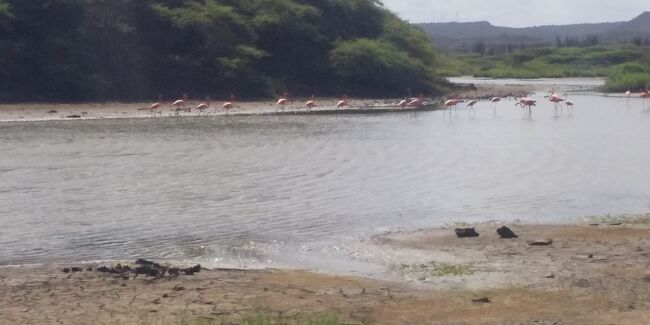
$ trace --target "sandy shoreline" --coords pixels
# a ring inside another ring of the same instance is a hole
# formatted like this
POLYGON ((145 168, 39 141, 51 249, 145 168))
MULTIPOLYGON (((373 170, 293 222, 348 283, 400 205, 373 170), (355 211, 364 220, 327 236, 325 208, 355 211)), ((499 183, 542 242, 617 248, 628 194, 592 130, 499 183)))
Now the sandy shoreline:
POLYGON ((501 224, 489 223, 472 225, 481 235, 477 238, 456 238, 453 227, 442 227, 411 232, 381 234, 366 239, 364 249, 370 258, 383 253, 392 256, 386 271, 401 280, 390 281, 322 274, 297 270, 203 270, 198 274, 159 279, 141 277, 125 279, 121 276, 84 270, 89 266, 95 269, 100 265, 85 265, 82 272, 62 273, 62 265, 0 268, 0 324, 58 323, 67 324, 145 324, 240 323, 254 314, 291 323, 303 323, 318 314, 335 315, 345 324, 418 324, 422 323, 489 324, 515 323, 560 324, 650 324, 650 214, 633 219, 615 220, 569 225, 543 225, 507 224, 520 237, 515 239, 499 239, 495 231, 501 224), (532 246, 527 242, 540 239, 553 239, 550 246, 532 246))
MULTIPOLYGON (((193 109, 202 101, 192 100, 185 106, 192 108, 191 112, 182 112, 178 115, 173 111, 170 103, 164 104, 156 117, 207 117, 263 115, 298 114, 342 114, 396 112, 405 112, 441 109, 446 98, 471 98, 488 99, 496 96, 503 97, 523 96, 537 91, 536 86, 520 85, 484 85, 479 84, 471 86, 467 85, 461 86, 455 91, 440 98, 427 98, 424 103, 432 105, 421 109, 408 108, 404 109, 397 106, 401 99, 349 99, 349 108, 343 109, 335 108, 339 99, 329 98, 317 98, 318 107, 308 110, 303 104, 309 99, 303 98, 291 102, 285 109, 280 110, 274 101, 262 101, 240 102, 236 103, 236 107, 227 111, 220 106, 224 103, 215 101, 210 102, 210 107, 203 112, 193 109)), ((0 104, 0 122, 77 120, 150 118, 154 117, 148 108, 152 103, 81 103, 77 104, 33 103, 0 104)))
POLYGON ((169 102, 161 107, 154 116, 148 108, 151 103, 90 103, 72 104, 38 103, 0 104, 0 122, 41 121, 112 119, 161 118, 196 117, 252 116, 274 115, 319 114, 347 114, 362 113, 407 112, 437 109, 441 107, 430 101, 425 108, 400 108, 397 100, 350 100, 350 106, 343 109, 336 108, 337 99, 318 99, 319 106, 311 109, 304 108, 304 100, 296 100, 282 109, 272 101, 237 102, 235 107, 227 111, 221 107, 222 103, 218 102, 211 102, 209 108, 201 112, 195 108, 199 101, 190 101, 186 106, 191 111, 183 111, 176 114, 169 102))

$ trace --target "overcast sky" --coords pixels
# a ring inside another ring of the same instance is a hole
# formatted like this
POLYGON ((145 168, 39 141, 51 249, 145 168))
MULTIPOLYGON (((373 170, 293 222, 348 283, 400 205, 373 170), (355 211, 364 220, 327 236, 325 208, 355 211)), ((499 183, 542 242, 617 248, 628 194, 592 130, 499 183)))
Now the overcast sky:
POLYGON ((452 0, 382 0, 386 7, 399 15, 404 19, 414 23, 429 22, 439 22, 458 21, 462 22, 475 21, 488 21, 498 26, 522 27, 527 26, 550 25, 630 20, 645 11, 650 11, 650 0, 452 0))

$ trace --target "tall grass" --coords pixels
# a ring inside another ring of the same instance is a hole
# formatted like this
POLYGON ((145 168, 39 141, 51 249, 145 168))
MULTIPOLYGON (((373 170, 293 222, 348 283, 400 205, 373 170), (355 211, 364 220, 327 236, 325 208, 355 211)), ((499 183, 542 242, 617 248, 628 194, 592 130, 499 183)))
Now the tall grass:
POLYGON ((538 78, 591 77, 608 77, 604 90, 609 91, 623 91, 627 89, 637 89, 650 86, 650 47, 622 46, 595 46, 582 48, 539 48, 519 50, 510 54, 494 56, 464 55, 458 56, 447 56, 440 62, 448 65, 441 69, 441 73, 448 76, 472 75, 476 77, 533 79, 538 78))
POLYGON ((637 62, 630 62, 613 67, 605 84, 604 89, 607 91, 616 91, 620 92, 628 90, 635 91, 641 89, 645 89, 650 88, 650 64, 644 64, 637 62))

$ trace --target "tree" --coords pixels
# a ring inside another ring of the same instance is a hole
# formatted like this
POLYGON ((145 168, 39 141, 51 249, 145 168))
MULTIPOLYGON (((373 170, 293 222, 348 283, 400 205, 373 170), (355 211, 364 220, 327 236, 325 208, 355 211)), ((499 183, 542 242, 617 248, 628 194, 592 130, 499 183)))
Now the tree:
POLYGON ((431 70, 419 60, 410 58, 406 52, 400 50, 392 44, 383 40, 361 39, 340 42, 332 52, 331 57, 332 64, 338 76, 340 76, 347 88, 357 93, 369 95, 374 94, 380 94, 384 96, 396 96, 403 95, 403 90, 408 88, 415 92, 428 93, 435 92, 431 70))
POLYGON ((0 99, 9 100, 71 101, 84 100, 130 100, 177 97, 186 92, 193 97, 222 97, 234 93, 240 97, 267 97, 279 92, 290 91, 295 94, 354 94, 354 90, 344 88, 349 84, 365 94, 385 95, 392 92, 388 85, 403 88, 393 80, 400 80, 414 89, 433 91, 440 82, 436 77, 436 52, 429 39, 420 30, 395 16, 375 0, 51 0, 0 0, 0 99), (375 71, 352 67, 342 74, 340 68, 352 62, 381 68, 375 71), (352 51, 356 48, 370 49, 368 55, 352 51), (381 72, 387 71, 392 80, 386 81, 381 72), (360 62, 365 56, 369 63, 360 62))

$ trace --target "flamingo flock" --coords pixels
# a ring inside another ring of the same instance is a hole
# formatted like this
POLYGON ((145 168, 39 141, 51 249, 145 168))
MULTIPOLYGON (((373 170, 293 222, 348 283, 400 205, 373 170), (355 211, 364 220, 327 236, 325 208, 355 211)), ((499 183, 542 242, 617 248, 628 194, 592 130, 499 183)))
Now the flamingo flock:
MULTIPOLYGON (((575 102, 568 99, 568 95, 560 96, 556 91, 555 85, 545 98, 548 98, 549 102, 553 103, 556 116, 557 116, 559 106, 561 115, 564 111, 564 104, 571 113, 575 102)), ((467 102, 466 106, 470 112, 475 113, 475 108, 481 102, 476 98, 465 100, 455 97, 444 100, 445 112, 449 111, 450 116, 456 109, 459 103, 467 102)), ((177 117, 182 112, 191 112, 191 106, 189 104, 187 95, 183 95, 181 99, 178 99, 170 103, 171 110, 177 117)), ((533 108, 537 106, 537 100, 524 96, 522 97, 515 97, 516 102, 514 106, 519 107, 531 117, 533 108)), ((430 104, 425 103, 423 99, 415 97, 404 99, 396 103, 396 107, 403 108, 419 108, 430 104)), ((275 103, 276 111, 281 110, 285 110, 291 102, 288 93, 284 93, 275 103)), ((158 101, 149 105, 148 110, 152 116, 162 116, 162 109, 165 105, 162 101, 158 101)), ((235 100, 235 96, 231 95, 229 100, 220 107, 228 114, 230 110, 236 107, 235 100)), ((212 106, 207 101, 198 103, 194 108, 201 115, 212 106)), ((304 102, 304 107, 310 110, 319 106, 314 95, 304 102)), ((505 98, 496 96, 488 99, 492 107, 494 115, 496 116, 497 105, 505 98)), ((646 102, 650 97, 650 89, 640 89, 639 96, 643 101, 643 107, 646 108, 646 102)), ((348 107, 349 103, 347 96, 343 95, 336 103, 336 108, 341 109, 348 107)), ((624 92, 624 96, 628 99, 634 94, 629 89, 624 92)), ((147 108, 142 108, 142 110, 147 110, 147 108)))
MULTIPOLYGON (((532 115, 532 108, 537 106, 537 100, 531 98, 526 96, 521 97, 515 97, 516 102, 514 106, 519 107, 530 116, 532 115)), ((548 96, 550 101, 557 105, 562 105, 559 103, 565 102, 569 106, 573 106, 573 102, 569 101, 555 93, 555 89, 553 89, 548 96)), ((458 103, 464 102, 464 100, 456 98, 452 98, 444 101, 445 108, 451 113, 457 107, 458 103)), ((500 102, 507 98, 496 96, 487 99, 493 110, 493 114, 496 116, 497 107, 500 102)), ((474 98, 468 100, 466 105, 470 112, 475 113, 475 108, 480 102, 478 99, 474 98)))

